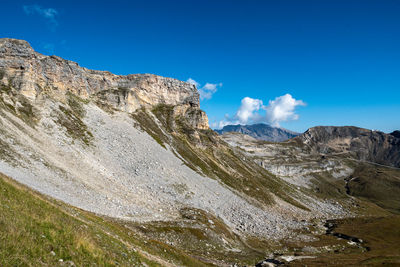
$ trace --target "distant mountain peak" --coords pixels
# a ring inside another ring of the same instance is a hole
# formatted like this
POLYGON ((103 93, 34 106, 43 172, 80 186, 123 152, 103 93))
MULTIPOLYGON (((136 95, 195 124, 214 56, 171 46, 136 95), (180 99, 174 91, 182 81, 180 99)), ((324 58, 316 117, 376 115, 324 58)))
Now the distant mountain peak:
POLYGON ((217 133, 222 134, 229 132, 237 132, 251 136, 257 139, 262 140, 276 142, 281 142, 290 139, 299 135, 299 133, 295 132, 282 128, 278 127, 274 127, 270 125, 262 123, 247 125, 227 125, 223 127, 223 128, 219 130, 215 130, 217 133))

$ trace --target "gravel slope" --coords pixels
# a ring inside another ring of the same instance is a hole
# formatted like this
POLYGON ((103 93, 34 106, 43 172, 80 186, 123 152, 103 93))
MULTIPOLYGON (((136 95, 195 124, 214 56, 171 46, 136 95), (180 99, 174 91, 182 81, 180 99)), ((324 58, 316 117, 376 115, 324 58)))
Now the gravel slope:
POLYGON ((287 230, 303 227, 306 223, 300 220, 312 217, 340 216, 345 214, 340 205, 308 199, 310 206, 316 209, 309 213, 294 207, 278 199, 276 205, 262 208, 254 206, 238 194, 217 181, 200 175, 189 168, 168 148, 164 149, 149 135, 135 127, 135 122, 127 113, 117 112, 112 115, 92 104, 85 105, 86 113, 84 121, 93 136, 93 141, 89 146, 68 136, 64 128, 57 123, 58 103, 48 99, 42 103, 41 120, 36 129, 31 128, 9 113, 4 112, 0 119, 1 126, 4 130, 0 132, 2 140, 7 140, 16 161, 0 160, 0 171, 9 176, 41 192, 83 209, 108 216, 138 221, 169 220, 176 220, 180 219, 179 210, 183 207, 192 207, 208 211, 220 218, 237 233, 243 233, 271 238, 279 238, 294 234, 287 230))

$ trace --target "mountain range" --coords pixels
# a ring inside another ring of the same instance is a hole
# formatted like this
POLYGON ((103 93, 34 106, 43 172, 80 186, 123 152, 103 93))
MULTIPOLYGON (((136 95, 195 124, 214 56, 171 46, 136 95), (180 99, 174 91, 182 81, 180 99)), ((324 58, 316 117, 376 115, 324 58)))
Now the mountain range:
POLYGON ((227 125, 220 129, 215 130, 217 133, 222 134, 229 132, 236 132, 248 135, 253 137, 257 139, 274 142, 281 142, 290 139, 299 135, 300 134, 283 128, 278 127, 274 127, 263 123, 247 125, 227 125))

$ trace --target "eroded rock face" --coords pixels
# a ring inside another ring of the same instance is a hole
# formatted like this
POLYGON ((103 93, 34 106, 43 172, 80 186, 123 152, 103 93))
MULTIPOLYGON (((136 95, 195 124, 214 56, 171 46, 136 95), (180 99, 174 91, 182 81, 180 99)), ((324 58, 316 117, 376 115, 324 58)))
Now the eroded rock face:
POLYGON ((193 126, 200 129, 208 129, 208 120, 206 114, 200 110, 199 95, 195 86, 185 82, 170 78, 149 74, 116 75, 106 71, 99 71, 91 70, 81 67, 77 63, 54 56, 46 56, 34 51, 27 41, 4 38, 0 40, 0 86, 16 88, 23 95, 33 101, 43 92, 56 98, 63 99, 66 93, 70 92, 85 99, 93 98, 111 106, 116 109, 129 112, 133 112, 140 108, 149 108, 161 104, 177 106, 182 105, 185 110, 185 116, 193 120, 193 126))
POLYGON ((296 137, 313 150, 319 153, 326 154, 346 154, 357 159, 363 160, 396 167, 400 167, 400 139, 396 133, 388 134, 378 131, 369 130, 351 126, 340 127, 330 126, 319 126, 311 128, 301 135, 296 137))

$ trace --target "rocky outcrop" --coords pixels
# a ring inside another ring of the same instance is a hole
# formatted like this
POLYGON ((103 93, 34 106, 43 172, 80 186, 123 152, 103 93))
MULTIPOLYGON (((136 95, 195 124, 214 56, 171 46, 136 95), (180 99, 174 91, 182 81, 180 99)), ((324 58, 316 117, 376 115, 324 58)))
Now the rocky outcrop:
POLYGON ((274 142, 281 142, 290 139, 299 135, 300 134, 286 129, 277 127, 273 127, 269 125, 260 123, 261 124, 245 125, 229 125, 225 126, 220 130, 215 130, 220 134, 231 132, 237 132, 251 136, 257 139, 262 140, 274 142))
POLYGON ((68 91, 84 99, 94 99, 115 109, 123 111, 132 112, 140 108, 150 108, 160 104, 176 106, 182 105, 185 117, 188 117, 196 128, 208 129, 208 120, 206 114, 200 110, 199 95, 195 86, 185 82, 170 78, 149 74, 116 75, 106 71, 99 71, 91 70, 81 67, 77 63, 54 56, 46 56, 34 51, 27 41, 4 38, 0 40, 0 86, 16 89, 21 94, 33 101, 45 93, 61 100, 68 91))
POLYGON ((340 127, 332 126, 319 126, 311 128, 297 138, 316 152, 324 154, 346 154, 361 160, 374 162, 380 164, 392 166, 396 167, 400 167, 400 138, 396 131, 390 135, 379 131, 375 131, 351 126, 340 127))

